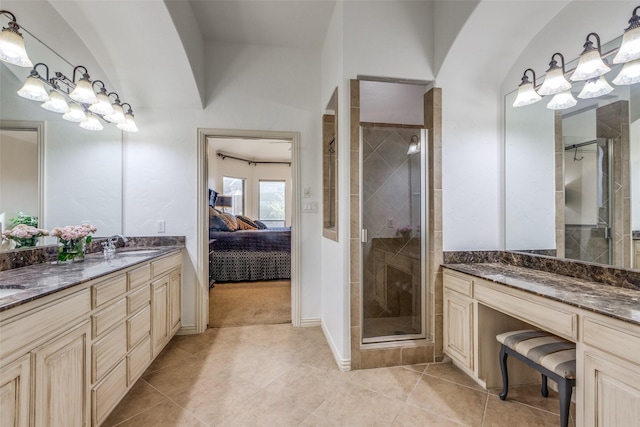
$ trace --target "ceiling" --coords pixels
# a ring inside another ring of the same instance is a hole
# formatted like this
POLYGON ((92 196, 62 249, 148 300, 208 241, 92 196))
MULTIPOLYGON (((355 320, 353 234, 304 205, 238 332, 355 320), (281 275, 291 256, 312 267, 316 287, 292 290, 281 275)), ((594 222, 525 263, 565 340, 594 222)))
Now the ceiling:
POLYGON ((215 0, 189 0, 204 40, 237 43, 242 43, 317 49, 322 47, 335 5, 335 0, 215 0))

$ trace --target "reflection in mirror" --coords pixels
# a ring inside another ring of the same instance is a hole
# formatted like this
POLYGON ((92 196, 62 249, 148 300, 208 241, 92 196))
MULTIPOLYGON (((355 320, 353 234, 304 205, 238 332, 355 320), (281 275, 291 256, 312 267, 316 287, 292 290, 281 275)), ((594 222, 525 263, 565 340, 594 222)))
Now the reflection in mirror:
POLYGON ((338 172, 337 168, 338 164, 338 88, 336 88, 333 93, 322 120, 323 184, 323 236, 332 240, 338 241, 338 222, 337 218, 338 208, 338 190, 337 186, 338 172))
MULTIPOLYGON (((639 85, 625 86, 613 86, 615 90, 606 95, 590 99, 578 99, 577 105, 568 109, 553 111, 546 108, 548 98, 526 107, 513 108, 516 91, 505 96, 505 246, 507 250, 532 251, 574 259, 623 267, 632 267, 634 244, 632 230, 640 230, 640 185, 632 185, 640 182, 640 128, 637 122, 640 115, 639 85)), ((602 47, 604 53, 614 50, 621 43, 618 39, 602 47)), ((618 74, 622 65, 615 65, 607 76, 609 81, 618 74)), ((583 88, 583 83, 574 83, 572 90, 575 97, 583 88)), ((575 68, 577 60, 567 64, 567 71, 575 68)))
MULTIPOLYGON (((60 115, 41 108, 39 103, 19 97, 16 93, 22 86, 30 70, 1 62, 0 67, 0 130, 0 146, 3 152, 15 138, 15 134, 16 126, 39 128, 41 136, 38 143, 31 147, 31 155, 20 158, 18 162, 12 163, 17 174, 3 167, 1 172, 0 197, 0 221, 2 230, 6 229, 10 218, 18 211, 38 217, 39 227, 49 230, 57 226, 74 225, 87 222, 97 227, 97 236, 106 236, 122 233, 122 132, 113 125, 104 123, 104 131, 96 132, 80 128, 77 124, 62 119, 60 115), (34 176, 38 176, 36 188, 34 186, 34 176), (39 156, 33 157, 34 148, 39 156), (5 173, 13 173, 5 179, 5 173), (34 161, 37 168, 34 175, 34 161)), ((46 62, 51 69, 71 75, 73 66, 31 35, 27 30, 22 29, 30 58, 35 62, 46 62)), ((44 238, 41 243, 48 244, 56 243, 54 238, 44 238)), ((10 248, 6 242, 1 249, 10 248)))

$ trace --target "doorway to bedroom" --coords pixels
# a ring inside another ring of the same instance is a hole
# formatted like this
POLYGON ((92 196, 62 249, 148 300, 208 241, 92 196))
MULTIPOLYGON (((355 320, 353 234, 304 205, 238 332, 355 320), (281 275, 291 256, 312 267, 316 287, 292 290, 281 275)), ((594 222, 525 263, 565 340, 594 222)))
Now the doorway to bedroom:
POLYGON ((291 229, 294 209, 293 196, 292 152, 293 140, 289 138, 258 136, 227 136, 214 135, 206 137, 208 226, 208 267, 209 291, 208 327, 223 327, 286 323, 292 323, 292 262, 291 229))

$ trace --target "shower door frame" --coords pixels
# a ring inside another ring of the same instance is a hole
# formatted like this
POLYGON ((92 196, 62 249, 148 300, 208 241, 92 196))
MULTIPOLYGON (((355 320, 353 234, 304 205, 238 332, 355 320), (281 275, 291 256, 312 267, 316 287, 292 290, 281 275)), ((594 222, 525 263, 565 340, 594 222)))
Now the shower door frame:
MULTIPOLYGON (((420 323, 421 334, 413 334, 380 336, 364 338, 364 310, 362 306, 364 301, 364 251, 360 250, 359 261, 360 305, 360 325, 362 325, 360 333, 360 343, 363 349, 370 345, 376 347, 381 344, 389 344, 414 340, 424 340, 429 338, 427 332, 429 315, 428 310, 431 304, 427 304, 427 297, 428 293, 427 282, 428 268, 429 264, 427 259, 428 227, 428 215, 429 211, 428 200, 429 183, 428 178, 428 129, 422 128, 420 132, 420 220, 420 309, 421 316, 420 323)), ((359 178, 360 188, 363 188, 364 165, 363 142, 363 125, 359 126, 359 178)), ((366 230, 362 227, 364 223, 363 219, 363 192, 360 191, 358 204, 359 212, 359 220, 361 227, 360 244, 361 248, 368 238, 366 230)))

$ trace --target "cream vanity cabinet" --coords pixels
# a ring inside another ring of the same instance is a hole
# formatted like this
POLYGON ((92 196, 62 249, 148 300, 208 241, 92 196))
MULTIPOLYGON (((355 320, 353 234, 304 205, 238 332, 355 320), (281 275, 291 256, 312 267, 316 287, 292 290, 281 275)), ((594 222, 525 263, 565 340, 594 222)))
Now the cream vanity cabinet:
POLYGON ((473 317, 472 280, 467 276, 446 270, 444 274, 443 309, 444 319, 443 344, 445 353, 450 357, 458 362, 464 367, 470 370, 474 370, 473 343, 473 317))
POLYGON ((0 426, 20 427, 25 426, 99 426, 150 364, 154 358, 180 327, 180 301, 182 253, 178 252, 137 265, 4 311, 0 312, 0 426), (157 283, 165 284, 164 289, 157 292, 157 283))
POLYGON ((637 239, 633 241, 633 246, 634 250, 633 253, 634 261, 633 268, 638 269, 640 269, 640 239, 637 239))

